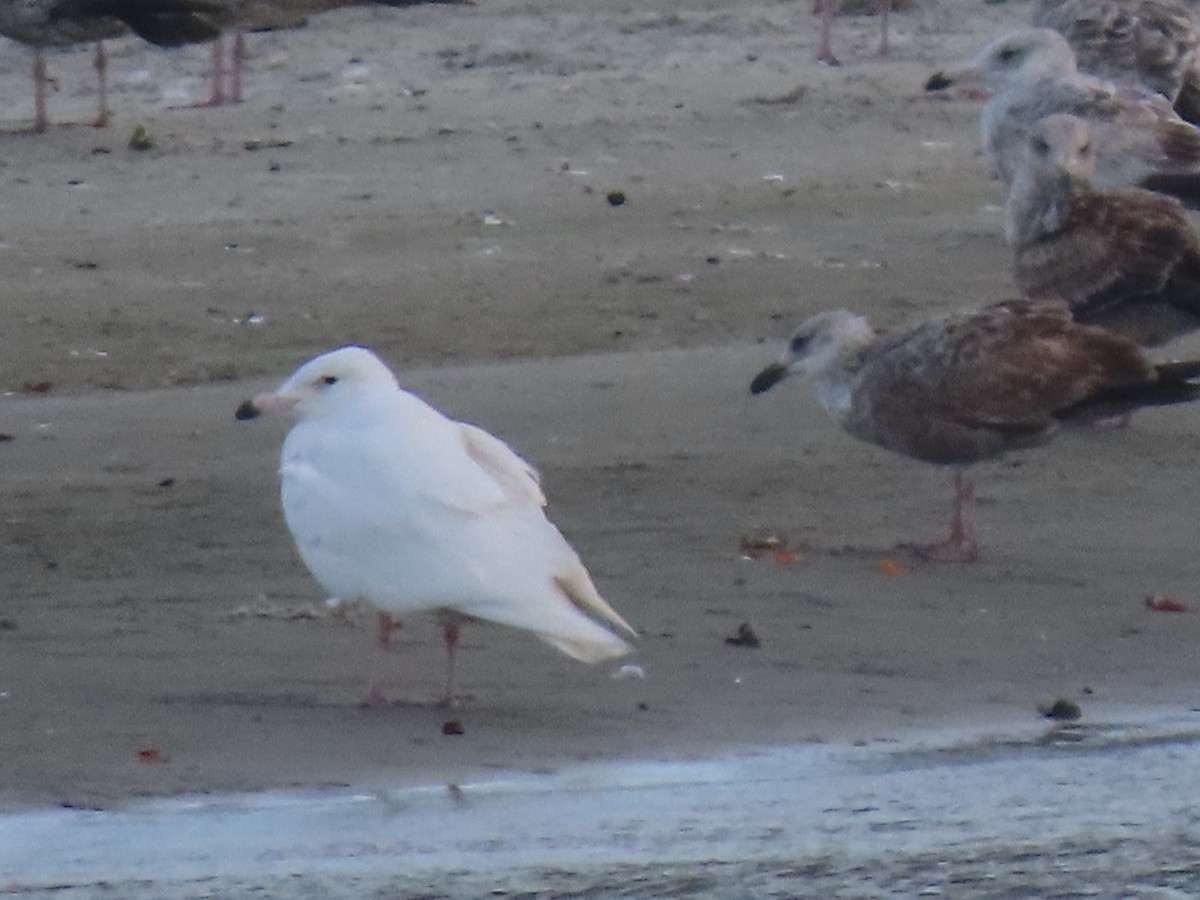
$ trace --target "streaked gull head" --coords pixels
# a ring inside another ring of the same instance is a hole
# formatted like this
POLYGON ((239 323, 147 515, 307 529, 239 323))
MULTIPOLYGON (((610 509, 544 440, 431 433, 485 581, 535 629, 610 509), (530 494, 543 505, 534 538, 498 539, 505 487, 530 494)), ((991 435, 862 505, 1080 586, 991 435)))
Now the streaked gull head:
POLYGON ((958 85, 981 84, 996 92, 1016 83, 1026 83, 1051 78, 1069 77, 1076 74, 1076 61, 1070 45, 1058 32, 1044 28, 1029 28, 1009 33, 996 39, 971 61, 957 69, 935 75, 926 86, 930 90, 939 90, 958 85))
POLYGON ((1087 180, 1095 172, 1096 152, 1090 126, 1082 118, 1067 114, 1053 114, 1038 121, 1031 129, 1027 151, 1027 164, 1039 167, 1052 167, 1078 180, 1087 180))
POLYGON ((845 310, 831 310, 809 317, 790 337, 784 357, 778 362, 767 367, 754 378, 751 385, 751 393, 763 393, 791 374, 816 375, 827 370, 838 362, 847 351, 856 350, 874 341, 876 333, 866 318, 845 310))

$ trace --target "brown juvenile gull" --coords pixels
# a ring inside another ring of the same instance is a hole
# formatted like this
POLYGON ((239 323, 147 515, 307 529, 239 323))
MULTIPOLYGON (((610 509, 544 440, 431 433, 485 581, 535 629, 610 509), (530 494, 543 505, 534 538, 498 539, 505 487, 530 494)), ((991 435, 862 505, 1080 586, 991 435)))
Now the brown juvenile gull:
POLYGON ((461 623, 481 619, 526 629, 578 661, 596 662, 628 653, 631 648, 619 633, 632 638, 636 633, 600 595, 575 551, 544 514, 545 499, 535 470, 499 439, 474 426, 451 420, 397 384, 395 376, 372 352, 360 347, 343 347, 304 363, 277 391, 248 400, 237 412, 238 419, 252 419, 262 412, 284 413, 294 421, 282 447, 280 472, 283 513, 301 558, 328 592, 343 601, 364 600, 389 617, 427 610, 440 618, 447 652, 446 704, 454 700, 454 658, 461 623))
MULTIPOLYGON (((818 61, 831 65, 840 65, 840 62, 833 53, 831 45, 832 23, 840 10, 842 0, 813 0, 812 13, 820 17, 821 31, 817 57, 818 61)), ((893 0, 873 0, 871 9, 881 17, 881 39, 878 51, 879 56, 886 56, 889 50, 889 23, 893 0)))
POLYGON ((1179 192, 1200 194, 1194 183, 1200 180, 1200 129, 1177 116, 1164 96, 1132 86, 1119 86, 1077 71, 1073 54, 1064 37, 1050 29, 1024 29, 996 39, 974 60, 958 70, 935 74, 926 86, 931 91, 957 85, 982 83, 992 93, 981 114, 980 129, 984 148, 1005 185, 1010 184, 1023 157, 1030 127, 1044 116, 1066 112, 1086 119, 1092 128, 1097 157, 1093 181, 1100 187, 1122 187, 1164 175, 1177 179, 1179 192))
POLYGON ((1183 118, 1200 123, 1200 33, 1187 7, 1177 0, 1038 0, 1033 9, 1032 24, 1061 32, 1072 47, 1080 70, 1117 82, 1135 83, 1168 97, 1183 118))
POLYGON ((198 105, 212 107, 242 102, 242 72, 246 56, 244 33, 298 28, 306 26, 311 16, 339 8, 370 5, 397 7, 428 5, 474 5, 474 0, 213 0, 216 10, 205 16, 220 34, 211 46, 211 98, 198 105), (227 30, 235 33, 232 50, 227 52, 224 34, 227 30))
POLYGON ((1200 328, 1200 238, 1177 199, 1139 188, 1097 189, 1088 183, 1097 160, 1088 124, 1077 117, 1059 114, 1038 122, 1027 143, 1026 157, 1013 183, 1007 205, 1006 235, 1014 250, 1014 274, 1017 285, 1032 300, 1065 301, 1077 321, 1111 329, 1144 346, 1155 346, 1200 328))
POLYGON ((973 488, 961 469, 974 462, 1049 441, 1061 423, 1118 414, 1141 406, 1180 403, 1200 397, 1200 362, 1154 365, 1136 344, 1110 331, 1076 323, 1063 305, 1013 301, 979 310, 946 315, 895 332, 877 333, 865 318, 844 310, 823 312, 805 321, 791 337, 784 358, 761 371, 751 383, 751 393, 763 393, 792 373, 813 377, 818 402, 852 436, 918 460, 955 467, 952 528, 946 540, 930 545, 905 545, 922 557, 948 561, 975 561, 980 548, 962 514, 973 488))
POLYGON ((162 46, 178 46, 184 43, 214 38, 219 32, 215 27, 198 16, 197 11, 213 11, 215 0, 0 0, 0 34, 34 48, 33 77, 35 97, 35 133, 47 128, 46 93, 47 80, 44 51, 48 47, 63 47, 95 41, 96 45, 95 66, 98 81, 99 113, 94 123, 99 128, 107 124, 107 61, 102 42, 131 30, 147 41, 162 46))

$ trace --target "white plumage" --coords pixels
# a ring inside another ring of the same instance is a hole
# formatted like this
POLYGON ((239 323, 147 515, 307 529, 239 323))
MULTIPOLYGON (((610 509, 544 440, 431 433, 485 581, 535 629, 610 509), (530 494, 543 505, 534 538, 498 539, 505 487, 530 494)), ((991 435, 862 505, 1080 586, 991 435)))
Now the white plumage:
POLYGON ((299 368, 274 394, 260 395, 238 412, 244 418, 271 411, 287 411, 296 419, 283 444, 280 473, 283 513, 303 561, 330 594, 342 599, 361 598, 391 616, 431 610, 454 622, 464 616, 524 628, 576 659, 593 662, 625 654, 631 647, 614 630, 633 637, 637 633, 601 598, 578 556, 543 512, 545 501, 535 470, 501 440, 474 426, 452 420, 400 387, 387 367, 366 348, 346 347, 315 358, 299 368))

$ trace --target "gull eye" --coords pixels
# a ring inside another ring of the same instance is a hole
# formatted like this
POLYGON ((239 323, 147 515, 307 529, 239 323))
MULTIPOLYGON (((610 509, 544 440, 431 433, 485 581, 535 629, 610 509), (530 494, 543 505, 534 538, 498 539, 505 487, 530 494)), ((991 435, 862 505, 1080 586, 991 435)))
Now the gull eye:
POLYGON ((1017 48, 1011 47, 1006 47, 999 50, 997 57, 1001 63, 1009 63, 1017 59, 1021 54, 1017 48))
POLYGON ((805 335, 797 335, 792 338, 789 343, 789 349, 792 354, 800 354, 804 352, 809 342, 809 336, 805 335))
POLYGON ((319 383, 326 386, 330 386, 336 384, 339 380, 337 376, 330 375, 326 375, 319 379, 319 383))
POLYGON ((1045 139, 1039 138, 1035 138, 1032 143, 1034 151, 1040 156, 1048 156, 1050 149, 1050 145, 1045 139))

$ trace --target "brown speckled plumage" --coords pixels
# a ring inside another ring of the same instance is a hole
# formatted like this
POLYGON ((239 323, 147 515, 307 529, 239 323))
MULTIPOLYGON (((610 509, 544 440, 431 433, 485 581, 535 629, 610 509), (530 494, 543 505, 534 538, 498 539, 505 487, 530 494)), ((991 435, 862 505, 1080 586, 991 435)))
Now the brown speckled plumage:
POLYGON ((1087 125, 1072 117, 1055 115, 1040 123, 1032 136, 1027 158, 1009 197, 1009 237, 1014 249, 1014 276, 1019 288, 1029 299, 1067 302, 1077 320, 1115 330, 1141 345, 1158 345, 1200 327, 1200 239, 1178 200, 1138 188, 1100 190, 1086 182, 1093 158, 1087 125))
MULTIPOLYGON (((1186 402, 1200 397, 1200 363, 1153 364, 1138 345, 1108 330, 1076 323, 1065 305, 1012 301, 977 310, 939 317, 893 333, 877 335, 864 318, 840 310, 820 314, 803 323, 791 339, 784 359, 761 371, 750 386, 753 393, 762 393, 793 372, 811 376, 821 405, 854 437, 921 461, 960 467, 1016 449, 1049 441, 1062 421, 1094 419, 1147 406, 1186 402)), ((971 484, 957 470, 953 523, 949 538, 935 544, 909 547, 925 557, 968 562, 978 557, 978 546, 963 516, 963 503, 971 497, 971 484)))
POLYGON ((1177 104, 1180 114, 1194 122, 1200 109, 1196 102, 1200 97, 1200 33, 1186 6, 1177 0, 1039 0, 1034 5, 1032 23, 1038 26, 1052 28, 1065 36, 1075 53, 1080 69, 1117 82, 1136 83, 1162 94, 1177 104))
POLYGON ((915 458, 939 464, 965 464, 1045 441, 1056 431, 1059 413, 1075 407, 1109 387, 1152 383, 1154 369, 1136 346, 1107 332, 1077 325, 1063 307, 1016 302, 930 320, 860 348, 846 363, 853 380, 852 405, 841 417, 842 427, 858 438, 915 458))

